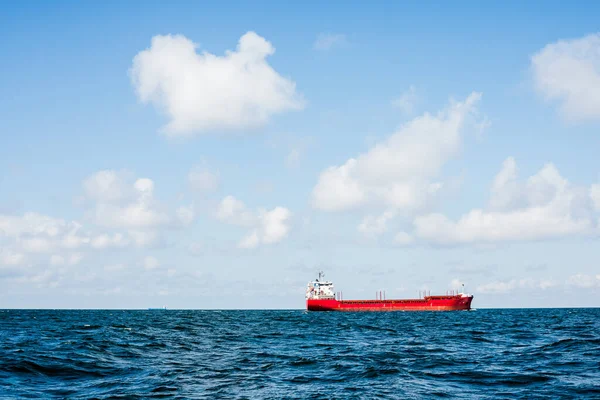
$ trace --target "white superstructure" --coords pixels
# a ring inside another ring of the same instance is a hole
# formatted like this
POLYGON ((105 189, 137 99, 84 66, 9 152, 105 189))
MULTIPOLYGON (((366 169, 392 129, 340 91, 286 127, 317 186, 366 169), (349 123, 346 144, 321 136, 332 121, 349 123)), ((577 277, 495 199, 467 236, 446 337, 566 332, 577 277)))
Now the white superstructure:
POLYGON ((323 280, 324 276, 323 272, 319 272, 317 279, 308 283, 306 293, 306 299, 316 299, 314 300, 323 299, 335 299, 335 295, 333 283, 329 281, 323 280))

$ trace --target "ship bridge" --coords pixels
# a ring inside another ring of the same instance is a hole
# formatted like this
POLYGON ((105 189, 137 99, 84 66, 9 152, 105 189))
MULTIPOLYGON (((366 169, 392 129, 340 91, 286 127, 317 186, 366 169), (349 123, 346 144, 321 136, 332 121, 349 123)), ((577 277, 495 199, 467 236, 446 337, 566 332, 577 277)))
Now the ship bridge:
POLYGON ((324 272, 319 272, 317 279, 308 283, 306 293, 306 299, 311 299, 315 300, 324 299, 334 299, 335 297, 333 282, 324 280, 324 272))

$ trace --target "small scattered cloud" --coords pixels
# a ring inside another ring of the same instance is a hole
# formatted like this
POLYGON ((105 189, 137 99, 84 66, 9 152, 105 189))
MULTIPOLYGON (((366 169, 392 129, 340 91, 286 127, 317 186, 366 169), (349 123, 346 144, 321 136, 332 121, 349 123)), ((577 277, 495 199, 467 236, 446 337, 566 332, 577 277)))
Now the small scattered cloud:
POLYGON ((581 288, 593 288, 600 287, 600 274, 594 275, 580 274, 576 274, 570 276, 567 280, 567 285, 576 287, 581 288))
POLYGON ((61 265, 63 265, 65 262, 65 258, 59 255, 52 255, 50 259, 50 264, 54 266, 61 265))
POLYGON ((125 248, 130 244, 130 240, 121 233, 115 233, 111 235, 107 234, 101 234, 92 238, 90 244, 92 248, 101 250, 109 248, 125 248))
POLYGON ((600 184, 593 184, 590 189, 590 196, 594 204, 595 209, 596 211, 600 211, 600 184))
POLYGON ((23 265, 26 259, 25 254, 12 251, 7 248, 0 248, 0 265, 5 266, 18 266, 23 265))
POLYGON ((386 232, 388 228, 387 224, 391 220, 396 216, 396 212, 393 210, 389 210, 384 212, 378 216, 368 216, 364 217, 362 221, 358 227, 359 232, 366 236, 376 236, 386 232))
POLYGON ((286 157, 285 162, 286 166, 291 167, 297 166, 299 162, 302 155, 301 149, 297 148, 295 148, 290 150, 290 151, 286 157))
POLYGON ((213 191, 217 189, 219 185, 219 176, 218 172, 214 172, 209 170, 204 166, 195 166, 188 174, 188 182, 191 189, 195 191, 204 193, 213 191))
POLYGON ((157 269, 160 265, 160 263, 157 258, 156 258, 152 256, 146 256, 143 260, 143 265, 146 270, 152 270, 157 269))
POLYGON ((392 101, 392 105, 396 108, 400 110, 403 115, 409 116, 413 114, 418 101, 419 101, 419 97, 417 94, 416 88, 412 85, 398 97, 392 101))
POLYGON ((245 204, 240 200, 236 199, 234 196, 228 195, 222 199, 217 208, 216 213, 217 219, 230 224, 242 226, 246 226, 254 224, 256 217, 251 211, 247 209, 245 204))
POLYGON ((346 35, 342 34, 326 33, 319 33, 314 43, 313 48, 319 51, 328 51, 334 47, 347 45, 348 44, 347 40, 346 35))
POLYGON ((222 221, 235 225, 248 227, 252 230, 237 244, 241 248, 254 248, 261 244, 273 244, 279 242, 287 236, 291 228, 290 221, 292 214, 287 208, 281 207, 276 207, 271 210, 260 209, 255 212, 248 210, 244 203, 232 196, 226 196, 220 203, 217 208, 216 217, 222 221))
POLYGON ((176 209, 176 214, 177 218, 181 224, 185 226, 189 225, 195 220, 196 216, 196 214, 193 206, 181 206, 176 209))
POLYGON ((449 270, 455 273, 458 273, 462 275, 483 275, 490 276, 494 275, 498 268, 497 264, 474 265, 459 263, 452 266, 449 270))
POLYGON ((109 272, 114 272, 118 271, 123 270, 127 267, 125 265, 121 263, 116 263, 118 264, 111 264, 104 266, 104 271, 109 272))
POLYGON ((558 285, 556 281, 549 279, 539 279, 525 278, 523 279, 514 279, 502 281, 495 281, 477 286, 476 292, 487 294, 502 294, 511 292, 518 289, 541 289, 543 290, 554 287, 558 285))
POLYGON ((287 168, 296 168, 300 165, 308 150, 314 143, 314 138, 309 136, 298 136, 291 134, 279 134, 269 138, 265 143, 269 148, 286 153, 285 154, 284 164, 287 168))
POLYGON ((85 194, 88 199, 100 202, 118 202, 130 198, 133 194, 133 190, 127 181, 130 175, 127 171, 101 170, 84 179, 82 186, 85 194))
POLYGON ((409 234, 405 232, 399 232, 395 235, 394 239, 394 243, 397 245, 402 246, 407 246, 413 244, 414 240, 414 238, 409 234))

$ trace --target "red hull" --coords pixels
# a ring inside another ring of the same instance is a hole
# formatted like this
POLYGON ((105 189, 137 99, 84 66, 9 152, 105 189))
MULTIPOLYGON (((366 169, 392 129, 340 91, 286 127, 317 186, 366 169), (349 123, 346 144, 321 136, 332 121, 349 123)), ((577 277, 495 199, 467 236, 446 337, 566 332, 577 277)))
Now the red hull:
POLYGON ((422 299, 384 300, 361 300, 307 299, 307 310, 312 311, 447 311, 470 310, 473 296, 467 296, 453 295, 451 296, 428 296, 422 299))

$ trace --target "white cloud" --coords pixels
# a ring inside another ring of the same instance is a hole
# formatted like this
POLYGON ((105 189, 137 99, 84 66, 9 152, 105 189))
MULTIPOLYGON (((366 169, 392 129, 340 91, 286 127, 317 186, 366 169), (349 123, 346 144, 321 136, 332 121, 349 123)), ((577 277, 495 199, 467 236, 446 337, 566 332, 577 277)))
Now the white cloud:
POLYGON ((524 183, 516 182, 516 165, 510 157, 504 163, 502 170, 496 177, 492 186, 491 206, 502 209, 499 211, 488 211, 481 209, 474 209, 455 222, 441 214, 432 214, 416 217, 414 221, 416 235, 422 239, 443 244, 524 240, 532 240, 578 234, 590 233, 595 225, 591 212, 591 201, 587 190, 573 186, 559 174, 558 170, 551 164, 547 164, 536 174, 532 176, 524 183))
POLYGON ((269 148, 274 149, 282 150, 286 153, 284 161, 286 167, 291 168, 298 167, 301 161, 305 156, 308 150, 314 143, 314 138, 309 136, 298 136, 291 134, 284 134, 280 133, 269 138, 265 143, 269 148))
POLYGON ((317 36, 313 46, 315 50, 324 51, 330 50, 333 47, 347 44, 347 37, 343 34, 321 33, 317 36))
POLYGON ((69 265, 76 265, 80 263, 83 260, 84 256, 83 254, 79 253, 75 253, 70 255, 67 261, 69 265))
POLYGON ((286 111, 303 109, 305 103, 296 92, 295 83, 279 74, 267 63, 266 58, 275 53, 275 48, 262 37, 253 32, 248 32, 240 38, 236 51, 227 51, 223 57, 204 52, 199 55, 196 51, 197 45, 182 35, 153 36, 150 48, 138 53, 135 57, 130 71, 132 82, 141 101, 145 103, 150 102, 169 116, 170 120, 165 129, 170 136, 186 136, 213 129, 243 129, 265 125, 273 115, 286 111))
POLYGON ((261 242, 267 244, 277 243, 287 236, 290 230, 289 221, 292 214, 287 208, 281 207, 276 207, 270 211, 261 211, 259 214, 260 227, 259 229, 261 242))
POLYGON ((86 197, 101 202, 118 202, 129 197, 131 194, 131 187, 126 183, 126 172, 119 172, 112 170, 101 170, 86 178, 83 182, 83 187, 86 197))
POLYGON ((418 97, 416 92, 416 88, 412 85, 397 98, 392 101, 392 105, 400 110, 403 114, 408 115, 412 115, 414 111, 415 106, 418 100, 418 97))
MULTIPOLYGON (((122 233, 107 233, 93 234, 83 230, 83 225, 76 221, 67 221, 46 216, 35 213, 26 213, 22 216, 8 216, 0 215, 0 223, 3 233, 11 240, 14 247, 25 253, 36 254, 45 254, 52 253, 58 257, 63 257, 66 264, 73 265, 80 261, 69 261, 64 250, 81 250, 90 249, 103 250, 111 248, 123 248, 129 246, 132 242, 131 238, 122 233)), ((72 253, 70 257, 82 258, 81 253, 72 253)), ((133 231, 129 231, 129 236, 134 236, 133 231)))
POLYGON ((52 255, 50 259, 50 264, 54 266, 56 266, 63 265, 65 262, 65 258, 59 255, 52 255))
POLYGON ((281 207, 276 207, 269 211, 264 209, 260 209, 255 212, 248 210, 244 203, 232 196, 227 196, 219 203, 216 213, 216 217, 220 220, 227 223, 240 226, 249 227, 253 229, 237 244, 241 248, 254 248, 261 244, 271 244, 279 242, 287 236, 290 230, 289 224, 292 214, 287 208, 281 207))
POLYGON ((6 248, 0 248, 0 264, 7 266, 15 266, 22 265, 25 261, 25 255, 21 253, 15 252, 6 248))
POLYGON ((494 209, 509 209, 518 206, 515 201, 519 198, 520 192, 520 188, 516 180, 518 171, 515 159, 512 157, 508 157, 504 162, 501 170, 494 179, 491 190, 491 194, 490 207, 494 209))
POLYGON ((69 249, 77 249, 86 246, 90 243, 90 238, 85 234, 80 234, 80 232, 82 225, 77 222, 71 222, 71 228, 64 236, 61 241, 61 247, 69 249))
POLYGON ((493 294, 499 294, 508 293, 518 289, 540 289, 544 290, 558 285, 555 281, 547 279, 541 279, 537 280, 530 278, 524 278, 522 279, 513 279, 506 281, 496 281, 485 284, 479 285, 476 290, 478 293, 493 294))
POLYGON ((259 211, 257 221, 257 227, 239 242, 239 247, 244 248, 254 248, 261 244, 272 244, 277 243, 284 239, 288 234, 290 230, 289 220, 290 220, 292 214, 288 209, 281 207, 277 207, 270 211, 263 210, 259 211))
MULTIPOLYGON (((154 183, 151 179, 145 178, 137 179, 132 185, 114 171, 101 171, 101 176, 111 176, 111 182, 119 181, 120 193, 130 192, 130 196, 112 195, 97 188, 90 192, 94 195, 93 199, 98 201, 95 206, 94 215, 95 223, 100 226, 111 228, 134 229, 138 230, 167 225, 173 221, 168 214, 161 210, 154 196, 154 183)), ((89 192, 89 188, 103 185, 95 185, 98 181, 98 172, 84 181, 84 186, 88 186, 85 192, 89 192), (95 182, 93 186, 90 182, 95 182)))
POLYGON ((549 44, 531 57, 531 65, 537 90, 547 99, 561 102, 561 113, 567 118, 573 120, 587 120, 600 118, 600 34, 595 33, 574 40, 562 40, 549 44))
POLYGON ((196 191, 203 192, 208 192, 213 191, 218 188, 219 182, 219 177, 218 173, 212 172, 205 168, 200 166, 195 166, 188 174, 188 181, 191 188, 196 191))
POLYGON ((593 184, 590 189, 590 197, 591 197, 594 204, 595 209, 600 212, 600 184, 593 184))
POLYGON ((255 223, 255 216, 248 210, 243 202, 228 194, 219 204, 216 213, 218 219, 228 223, 236 225, 247 226, 255 223))
POLYGON ((256 247, 260 244, 260 240, 258 235, 258 231, 255 230, 246 236, 239 242, 238 246, 241 248, 251 249, 256 247))
POLYGON ((302 149, 298 148, 292 148, 286 157, 285 162, 286 166, 290 167, 294 167, 297 166, 302 156, 302 149))
POLYGON ((413 237, 409 234, 405 232, 399 232, 395 235, 394 239, 394 243, 401 246, 407 246, 413 243, 414 241, 413 237))
POLYGON ((55 250, 55 242, 47 238, 43 237, 31 237, 29 238, 24 238, 19 241, 21 247, 25 252, 30 253, 48 253, 55 250))
POLYGON ((362 222, 358 225, 358 230, 366 236, 377 235, 381 234, 387 231, 387 223, 396 216, 396 212, 393 210, 388 210, 378 216, 372 216, 370 215, 363 218, 362 222))
POLYGON ((2 234, 11 237, 17 237, 23 235, 44 235, 53 238, 58 236, 64 232, 69 226, 65 220, 53 218, 32 212, 28 212, 21 216, 14 216, 0 215, 0 235, 2 234))
POLYGON ((190 225, 194 220, 196 216, 196 214, 193 206, 181 206, 177 208, 176 213, 179 222, 185 226, 190 225))
POLYGON ((160 265, 159 261, 154 257, 150 256, 146 256, 143 261, 143 265, 145 269, 150 270, 152 270, 158 268, 160 265))
POLYGON ((108 272, 112 272, 119 271, 125 269, 125 265, 120 263, 116 263, 118 264, 111 264, 104 266, 104 270, 108 272))
POLYGON ((567 280, 567 285, 574 286, 582 288, 600 287, 600 273, 594 276, 583 274, 576 274, 571 276, 567 280))
POLYGON ((249 249, 257 247, 260 244, 270 244, 277 243, 284 239, 288 234, 290 230, 289 220, 293 214, 287 208, 281 207, 276 207, 270 211, 263 210, 259 212, 258 221, 258 227, 240 241, 239 247, 249 249))
POLYGON ((459 151, 465 125, 476 112, 476 107, 481 97, 480 93, 471 93, 464 102, 455 102, 434 116, 427 113, 405 124, 385 141, 377 144, 367 152, 355 158, 351 158, 342 165, 329 167, 321 173, 312 193, 312 206, 323 211, 341 211, 360 207, 370 203, 382 205, 389 209, 413 211, 423 207, 435 194, 442 187, 441 183, 433 180, 439 173, 442 166, 459 151))
POLYGON ((150 247, 158 245, 161 241, 161 235, 155 230, 149 229, 151 230, 131 230, 128 232, 134 241, 135 245, 138 247, 150 247))
POLYGON ((357 159, 349 159, 345 164, 338 167, 330 167, 320 174, 318 182, 312 193, 312 204, 315 208, 327 211, 337 211, 350 209, 358 206, 364 203, 367 198, 366 189, 362 187, 361 183, 354 179, 352 176, 357 164, 357 159))
POLYGON ((111 235, 107 234, 103 234, 96 236, 92 238, 90 244, 92 248, 96 249, 119 248, 123 248, 129 245, 130 241, 121 233, 115 233, 111 235))

